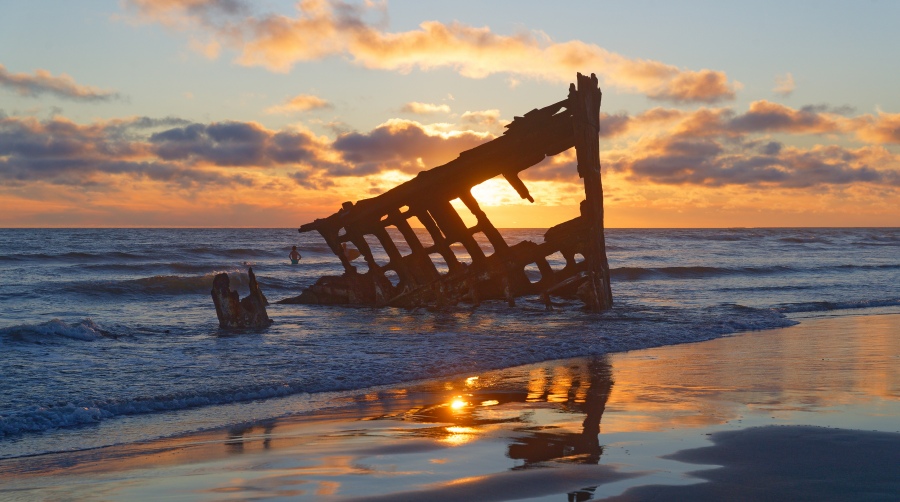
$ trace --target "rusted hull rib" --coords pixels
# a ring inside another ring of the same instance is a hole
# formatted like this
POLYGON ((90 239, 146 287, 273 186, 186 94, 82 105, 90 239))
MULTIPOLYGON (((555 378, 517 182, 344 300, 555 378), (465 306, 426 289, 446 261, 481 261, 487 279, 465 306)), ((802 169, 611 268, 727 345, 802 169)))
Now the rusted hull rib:
POLYGON ((612 301, 604 239, 603 200, 599 156, 599 112, 601 96, 596 77, 578 74, 578 85, 571 84, 568 99, 515 118, 502 136, 461 154, 450 163, 419 173, 415 178, 373 198, 345 204, 337 213, 301 226, 299 232, 318 231, 342 263, 346 273, 338 277, 323 277, 298 297, 284 301, 291 303, 349 304, 408 306, 454 304, 461 301, 477 303, 487 299, 506 299, 511 305, 519 295, 542 295, 549 307, 551 295, 579 295, 592 312, 610 309, 612 301), (522 198, 534 201, 518 174, 551 156, 576 147, 579 176, 584 180, 585 198, 581 205, 581 216, 548 229, 542 243, 524 241, 511 245, 505 241, 471 194, 471 188, 498 175, 505 177, 522 198), (369 270, 360 274, 345 253, 344 244, 357 248, 369 270), (458 197, 476 218, 476 224, 469 228, 450 203, 458 197), (431 241, 423 245, 408 222, 416 217, 428 232, 431 241), (388 257, 388 264, 378 264, 369 243, 379 243, 388 257), (565 268, 553 271, 546 257, 560 252, 565 259, 565 268), (392 226, 408 245, 408 254, 403 255, 388 231, 392 226), (461 263, 453 251, 454 246, 463 246, 471 257, 471 264, 461 263), (474 237, 482 232, 492 250, 482 249, 474 237), (531 281, 525 267, 537 267, 541 279, 531 281), (434 261, 446 263, 448 271, 440 272, 434 261))

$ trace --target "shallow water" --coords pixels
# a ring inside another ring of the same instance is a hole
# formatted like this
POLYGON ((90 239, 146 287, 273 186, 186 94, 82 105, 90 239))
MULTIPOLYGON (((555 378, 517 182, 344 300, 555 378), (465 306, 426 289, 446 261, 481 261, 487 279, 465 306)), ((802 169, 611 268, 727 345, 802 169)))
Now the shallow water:
MULTIPOLYGON (((811 229, 607 230, 615 309, 599 316, 582 312, 579 302, 562 302, 550 313, 535 299, 522 299, 514 309, 491 301, 476 309, 463 305, 445 310, 416 310, 270 305, 274 326, 260 331, 230 332, 219 330, 208 291, 215 273, 227 271, 242 295, 246 294, 246 266, 251 264, 269 300, 293 296, 321 275, 341 273, 339 264, 319 237, 289 229, 69 230, 0 230, 0 431, 0 458, 129 442, 328 407, 338 396, 365 388, 582 355, 601 354, 715 338, 741 331, 794 324, 784 313, 823 313, 861 307, 898 308, 900 299, 900 229, 811 229), (295 243, 303 255, 300 266, 290 267, 287 255, 295 243)), ((540 243, 542 230, 504 230, 508 243, 528 238, 540 243)))

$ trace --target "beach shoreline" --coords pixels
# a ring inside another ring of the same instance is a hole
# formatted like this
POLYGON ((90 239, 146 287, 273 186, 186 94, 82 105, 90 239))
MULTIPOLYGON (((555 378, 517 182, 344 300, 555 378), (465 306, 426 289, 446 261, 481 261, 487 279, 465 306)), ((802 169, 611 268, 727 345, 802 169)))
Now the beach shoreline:
MULTIPOLYGON (((896 368, 900 355, 900 315, 894 313, 808 318, 797 326, 737 335, 713 340, 602 356, 559 360, 361 393, 350 406, 150 442, 0 461, 0 495, 23 499, 53 497, 61 493, 118 498, 149 498, 162 495, 189 500, 280 498, 400 500, 425 496, 432 501, 472 495, 486 500, 529 499, 559 500, 573 493, 572 500, 649 496, 648 486, 684 487, 704 480, 689 473, 703 468, 677 460, 680 451, 710 447, 710 438, 727 451, 733 434, 746 432, 762 445, 794 426, 841 432, 839 444, 863 447, 868 444, 900 444, 900 377, 896 368)), ((897 485, 873 483, 873 494, 896 493, 897 485)), ((829 441, 804 428, 796 431, 803 441, 829 441)), ((792 489, 809 489, 796 472, 792 489)), ((845 488, 861 481, 844 475, 845 488)), ((815 460, 796 458, 798 466, 815 460)), ((732 476, 729 489, 741 486, 732 476)))

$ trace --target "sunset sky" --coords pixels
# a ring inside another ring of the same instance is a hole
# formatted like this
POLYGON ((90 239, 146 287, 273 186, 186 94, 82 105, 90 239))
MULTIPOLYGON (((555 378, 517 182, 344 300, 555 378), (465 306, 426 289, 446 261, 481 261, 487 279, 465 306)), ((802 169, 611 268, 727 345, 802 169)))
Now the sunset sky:
MULTIPOLYGON (((900 215, 900 68, 895 54, 900 44, 900 1, 691 2, 645 1, 474 1, 102 0, 0 0, 0 227, 292 227, 335 212, 343 201, 372 197, 499 134, 513 117, 564 99, 577 72, 598 74, 603 92, 600 139, 607 227, 899 226, 900 215)), ((523 201, 504 181, 491 180, 473 192, 498 227, 545 227, 575 216, 583 194, 570 151, 521 174, 536 202, 523 201)))

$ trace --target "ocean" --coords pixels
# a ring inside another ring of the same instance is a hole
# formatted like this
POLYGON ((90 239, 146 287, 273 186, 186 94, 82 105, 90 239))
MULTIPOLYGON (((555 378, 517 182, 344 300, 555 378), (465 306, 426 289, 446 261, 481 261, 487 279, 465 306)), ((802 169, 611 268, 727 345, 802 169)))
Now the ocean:
MULTIPOLYGON (((609 229, 606 233, 615 307, 602 315, 585 312, 579 301, 556 300, 551 312, 536 298, 521 298, 513 308, 504 301, 433 309, 411 309, 271 304, 267 310, 275 324, 263 330, 221 331, 209 293, 214 275, 226 271, 242 297, 247 295, 247 268, 251 265, 267 298, 272 302, 295 295, 322 275, 339 275, 343 269, 319 236, 286 229, 0 229, 0 459, 125 444, 347 405, 373 388, 438 377, 470 374, 547 360, 709 340, 743 331, 789 326, 809 317, 863 313, 900 312, 900 228, 843 229, 839 228, 755 229, 609 229), (304 255, 299 265, 291 267, 288 257, 292 244, 304 255)), ((542 241, 543 229, 503 229, 507 242, 542 241)))

